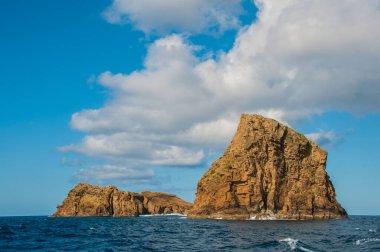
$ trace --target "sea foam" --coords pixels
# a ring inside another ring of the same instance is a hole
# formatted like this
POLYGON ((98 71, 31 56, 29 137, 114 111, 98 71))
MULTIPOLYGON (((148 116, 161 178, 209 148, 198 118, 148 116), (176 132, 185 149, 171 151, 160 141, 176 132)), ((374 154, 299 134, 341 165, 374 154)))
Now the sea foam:
POLYGON ((254 215, 250 217, 249 220, 277 220, 276 216, 272 215, 254 215))
POLYGON ((298 246, 299 240, 288 237, 289 238, 286 238, 278 241, 283 242, 284 242, 288 244, 291 250, 299 249, 299 250, 307 252, 314 252, 314 251, 301 246, 298 246))
POLYGON ((289 246, 291 250, 293 250, 297 248, 297 246, 298 240, 296 239, 290 238, 286 238, 278 241, 282 242, 286 242, 289 246))
POLYGON ((360 239, 355 242, 355 244, 359 246, 360 245, 361 245, 372 242, 380 242, 380 239, 378 238, 366 238, 364 239, 360 239))
POLYGON ((182 217, 186 217, 188 216, 183 214, 177 213, 170 213, 168 214, 151 214, 143 215, 139 215, 139 217, 150 217, 165 216, 177 216, 182 217))

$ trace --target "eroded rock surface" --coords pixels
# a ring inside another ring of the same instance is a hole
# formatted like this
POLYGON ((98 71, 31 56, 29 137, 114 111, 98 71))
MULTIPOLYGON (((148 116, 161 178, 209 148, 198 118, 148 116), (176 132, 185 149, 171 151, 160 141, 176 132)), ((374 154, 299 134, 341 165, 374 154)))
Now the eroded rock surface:
POLYGON ((55 217, 69 217, 100 216, 138 216, 142 214, 168 214, 173 213, 186 214, 188 210, 192 207, 192 204, 185 201, 173 195, 159 192, 146 192, 138 193, 121 191, 114 186, 101 187, 83 183, 81 183, 71 190, 62 205, 58 206, 56 212, 52 215, 55 217))
POLYGON ((189 211, 189 216, 195 218, 260 219, 319 219, 342 218, 347 217, 346 212, 337 201, 334 188, 325 170, 326 165, 327 153, 313 142, 308 140, 305 136, 282 124, 272 119, 268 119, 258 115, 242 115, 235 136, 222 157, 215 161, 210 169, 203 175, 198 184, 196 198, 193 209, 189 211))

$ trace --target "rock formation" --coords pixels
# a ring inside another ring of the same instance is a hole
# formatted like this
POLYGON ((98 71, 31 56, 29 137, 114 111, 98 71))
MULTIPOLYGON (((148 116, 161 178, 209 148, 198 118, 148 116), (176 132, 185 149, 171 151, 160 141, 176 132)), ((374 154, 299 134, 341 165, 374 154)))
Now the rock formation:
POLYGON ((258 115, 241 115, 240 123, 231 143, 225 151, 223 156, 214 162, 209 170, 203 175, 198 184, 196 197, 193 209, 189 211, 188 216, 194 218, 259 219, 320 219, 343 218, 347 217, 346 212, 337 201, 334 188, 325 170, 326 165, 327 153, 313 142, 309 141, 306 137, 290 128, 272 119, 268 119, 258 115))
POLYGON ((138 216, 142 214, 167 214, 174 213, 185 214, 193 205, 171 194, 156 192, 146 192, 138 193, 121 191, 114 186, 101 187, 83 183, 81 183, 71 190, 62 205, 58 206, 56 212, 51 216, 56 217, 74 217, 97 216, 138 216))

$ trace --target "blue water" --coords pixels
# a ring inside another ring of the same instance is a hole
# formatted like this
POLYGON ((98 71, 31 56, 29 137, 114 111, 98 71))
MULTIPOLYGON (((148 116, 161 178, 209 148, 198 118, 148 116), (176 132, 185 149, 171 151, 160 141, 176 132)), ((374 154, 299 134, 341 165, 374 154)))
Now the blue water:
POLYGON ((313 221, 239 221, 217 220, 193 220, 178 216, 163 216, 128 218, 50 218, 44 216, 40 217, 0 217, 0 251, 34 250, 45 251, 77 250, 90 251, 246 251, 380 251, 380 216, 353 216, 347 220, 313 221))

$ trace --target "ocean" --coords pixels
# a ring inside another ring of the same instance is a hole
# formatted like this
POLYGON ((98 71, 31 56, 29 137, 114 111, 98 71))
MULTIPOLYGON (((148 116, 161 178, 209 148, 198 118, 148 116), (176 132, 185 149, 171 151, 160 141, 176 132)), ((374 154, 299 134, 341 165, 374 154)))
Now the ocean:
POLYGON ((170 216, 146 216, 131 218, 93 217, 83 218, 50 218, 46 216, 32 217, 0 217, 0 251, 98 251, 257 251, 380 251, 380 216, 352 216, 348 219, 338 220, 312 221, 285 221, 281 220, 263 221, 201 220, 172 215, 170 216))

